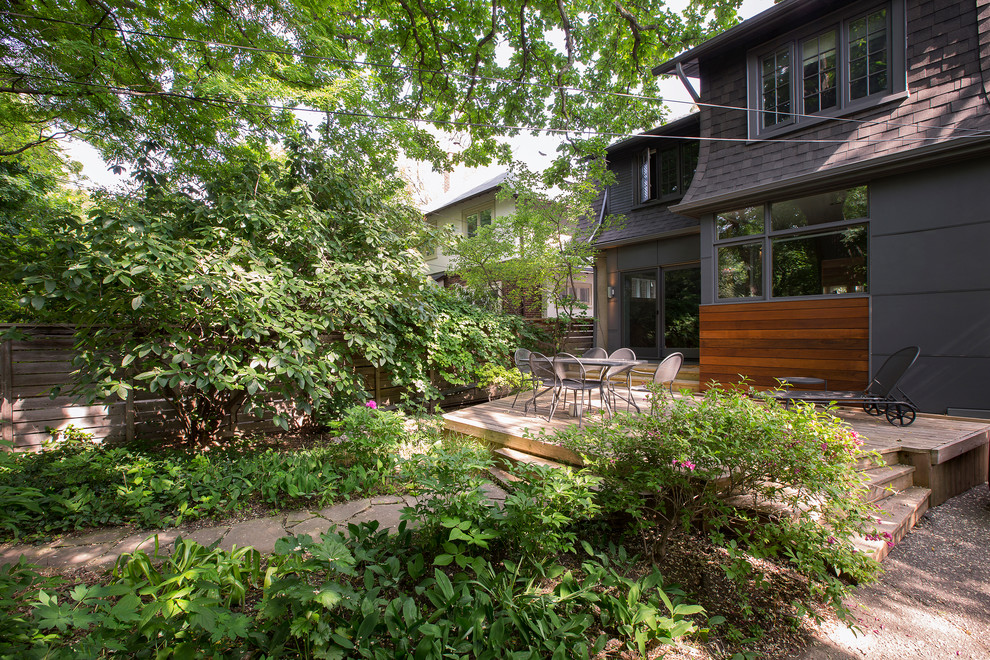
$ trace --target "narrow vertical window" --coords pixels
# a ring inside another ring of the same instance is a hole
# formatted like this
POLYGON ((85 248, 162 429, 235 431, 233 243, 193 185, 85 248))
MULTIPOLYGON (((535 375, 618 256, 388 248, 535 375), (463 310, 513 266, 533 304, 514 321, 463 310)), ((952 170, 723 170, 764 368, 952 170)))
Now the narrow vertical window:
POLYGON ((786 46, 762 58, 762 91, 763 127, 769 127, 787 121, 791 118, 791 97, 790 80, 791 72, 789 47, 786 46))
POLYGON ((651 150, 648 149, 643 151, 641 156, 640 171, 640 201, 645 202, 651 199, 651 175, 650 160, 651 150))
POLYGON ((806 40, 802 44, 803 103, 803 113, 810 114, 837 106, 836 65, 836 30, 831 30, 806 40))
POLYGON ((682 194, 686 192, 690 186, 697 168, 699 153, 699 141, 692 140, 682 145, 681 150, 681 164, 680 168, 681 184, 681 190, 682 194))
POLYGON ((849 96, 853 101, 888 89, 888 72, 889 68, 888 45, 888 30, 887 9, 882 9, 852 21, 848 25, 849 57, 849 96))
POLYGON ((660 152, 659 159, 660 165, 659 182, 659 193, 660 197, 664 197, 677 194, 679 191, 678 148, 674 147, 660 152))

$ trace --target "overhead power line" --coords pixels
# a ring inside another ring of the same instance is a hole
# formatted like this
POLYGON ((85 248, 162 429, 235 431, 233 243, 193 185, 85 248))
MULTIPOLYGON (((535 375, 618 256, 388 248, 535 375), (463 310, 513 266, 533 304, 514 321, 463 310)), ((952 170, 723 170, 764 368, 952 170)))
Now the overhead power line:
MULTIPOLYGON (((397 121, 414 123, 452 126, 458 128, 481 128, 523 132, 540 132, 548 134, 581 135, 590 137, 623 138, 639 138, 663 140, 693 140, 713 142, 744 143, 765 142, 807 144, 844 144, 849 142, 845 139, 778 138, 736 138, 658 135, 643 133, 622 133, 587 129, 559 128, 488 123, 358 112, 346 110, 335 110, 238 100, 165 91, 148 91, 97 83, 70 80, 33 74, 22 74, 23 77, 69 85, 103 89, 113 93, 142 98, 153 97, 171 98, 212 105, 251 107, 280 111, 303 112, 327 115, 397 121)), ((912 137, 870 138, 855 141, 864 144, 873 144, 923 142, 937 139, 917 136, 912 137)), ((965 136, 958 136, 950 139, 961 139, 965 136)))
MULTIPOLYGON (((585 88, 547 83, 433 69, 404 65, 379 63, 303 53, 284 49, 272 49, 212 40, 205 40, 113 26, 88 24, 80 22, 0 10, 0 14, 26 19, 74 26, 94 30, 99 30, 202 45, 214 48, 230 48, 252 52, 285 56, 318 61, 325 61, 342 65, 401 71, 412 73, 449 76, 469 80, 492 82, 509 85, 542 88, 557 92, 569 92, 600 96, 609 96, 660 103, 675 103, 751 113, 763 111, 756 108, 664 98, 625 92, 591 90, 585 88)), ((831 122, 876 126, 881 125, 892 128, 912 128, 928 131, 945 131, 946 127, 929 125, 919 122, 899 122, 878 119, 866 120, 843 117, 826 117, 831 122)), ((977 136, 990 135, 990 131, 960 127, 949 130, 977 136)), ((822 115, 792 112, 787 114, 794 118, 823 119, 822 115)), ((745 142, 761 142, 766 140, 746 138, 745 142)), ((826 140, 805 140, 809 142, 830 142, 826 140)), ((556 132, 566 132, 563 128, 556 132)))

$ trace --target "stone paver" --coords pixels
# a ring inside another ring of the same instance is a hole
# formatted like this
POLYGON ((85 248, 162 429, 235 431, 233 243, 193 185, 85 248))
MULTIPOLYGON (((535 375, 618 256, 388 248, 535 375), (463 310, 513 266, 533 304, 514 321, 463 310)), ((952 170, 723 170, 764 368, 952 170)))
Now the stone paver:
POLYGON ((220 540, 227 532, 229 528, 224 526, 222 527, 215 527, 203 528, 181 534, 182 538, 190 540, 207 547, 220 540))
POLYGON ((107 543, 117 543, 128 535, 128 531, 124 528, 110 528, 95 531, 83 534, 74 534, 68 535, 56 543, 57 547, 68 547, 92 545, 107 543))
POLYGON ((263 553, 272 553, 276 541, 287 534, 282 522, 283 516, 275 516, 273 517, 255 519, 233 524, 219 543, 219 547, 225 550, 230 550, 235 546, 239 547, 252 546, 263 553))
POLYGON ((286 529, 291 529, 297 525, 319 517, 318 514, 307 511, 294 511, 296 512, 291 512, 285 515, 284 525, 286 529))
POLYGON ((133 553, 141 550, 152 555, 155 551, 156 538, 157 540, 159 554, 170 554, 175 540, 179 535, 179 530, 169 530, 138 532, 126 537, 111 548, 110 552, 118 556, 125 553, 133 553))
MULTIPOLYGON (((387 495, 347 502, 314 511, 291 511, 275 516, 190 530, 180 528, 165 530, 135 532, 127 528, 115 528, 70 535, 48 545, 13 545, 0 550, 0 564, 15 563, 22 555, 27 562, 46 567, 84 567, 103 570, 112 567, 120 555, 142 550, 150 554, 154 552, 156 537, 160 554, 167 555, 172 552, 175 540, 180 536, 206 546, 216 543, 225 551, 237 547, 252 546, 264 553, 271 553, 278 539, 291 534, 307 534, 316 540, 325 531, 351 523, 360 523, 375 520, 379 522, 379 529, 398 529, 403 508, 416 506, 418 499, 410 495, 387 495)), ((493 501, 503 501, 506 493, 493 484, 484 489, 493 501)))
POLYGON ((319 515, 333 522, 339 523, 344 522, 353 516, 371 506, 372 498, 365 498, 325 508, 319 511, 319 515))
POLYGON ((393 530, 397 529, 400 519, 400 507, 393 505, 388 506, 373 506, 359 513, 347 520, 347 523, 359 524, 364 522, 379 521, 379 529, 389 529, 393 530))
POLYGON ((291 528, 290 532, 294 535, 308 535, 313 539, 318 539, 321 534, 336 527, 336 524, 322 517, 314 517, 291 528))

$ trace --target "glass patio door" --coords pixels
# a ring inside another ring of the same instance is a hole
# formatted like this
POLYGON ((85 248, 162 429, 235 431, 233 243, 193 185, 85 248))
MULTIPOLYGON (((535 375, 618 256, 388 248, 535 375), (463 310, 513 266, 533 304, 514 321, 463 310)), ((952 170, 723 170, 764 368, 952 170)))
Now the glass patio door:
POLYGON ((633 349, 638 357, 651 358, 659 357, 659 337, 658 326, 659 322, 658 273, 657 269, 623 273, 622 277, 623 339, 622 346, 633 349))
POLYGON ((682 352, 687 359, 698 359, 700 354, 699 321, 699 308, 701 300, 701 272, 698 264, 684 267, 670 268, 663 269, 663 308, 662 312, 663 332, 663 345, 662 352, 664 356, 674 352, 682 352))
POLYGON ((681 352, 689 359, 697 359, 699 355, 699 345, 700 267, 696 264, 685 266, 627 272, 622 274, 622 346, 632 348, 640 358, 657 359, 674 352, 681 352))

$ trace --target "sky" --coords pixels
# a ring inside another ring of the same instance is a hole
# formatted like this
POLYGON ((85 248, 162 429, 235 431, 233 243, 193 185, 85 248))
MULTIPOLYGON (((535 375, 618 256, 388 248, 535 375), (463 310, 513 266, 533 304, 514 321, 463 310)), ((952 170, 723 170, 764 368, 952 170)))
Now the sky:
MULTIPOLYGON (((451 198, 505 171, 505 165, 494 165, 482 168, 458 168, 447 176, 431 171, 430 167, 407 162, 402 165, 405 176, 410 179, 414 190, 414 201, 425 209, 451 198)), ((64 145, 71 159, 81 162, 88 187, 114 187, 126 180, 126 176, 115 175, 109 171, 106 164, 95 149, 82 141, 69 141, 64 145)), ((546 167, 554 157, 561 138, 551 135, 536 137, 527 134, 507 139, 515 159, 524 162, 530 170, 537 171, 546 167)), ((670 120, 688 114, 691 108, 689 95, 678 79, 670 77, 661 82, 661 94, 668 102, 670 120)), ((744 0, 738 12, 743 19, 747 19, 772 6, 774 0, 744 0)), ((687 5, 688 0, 669 0, 667 4, 676 10, 687 5)))

